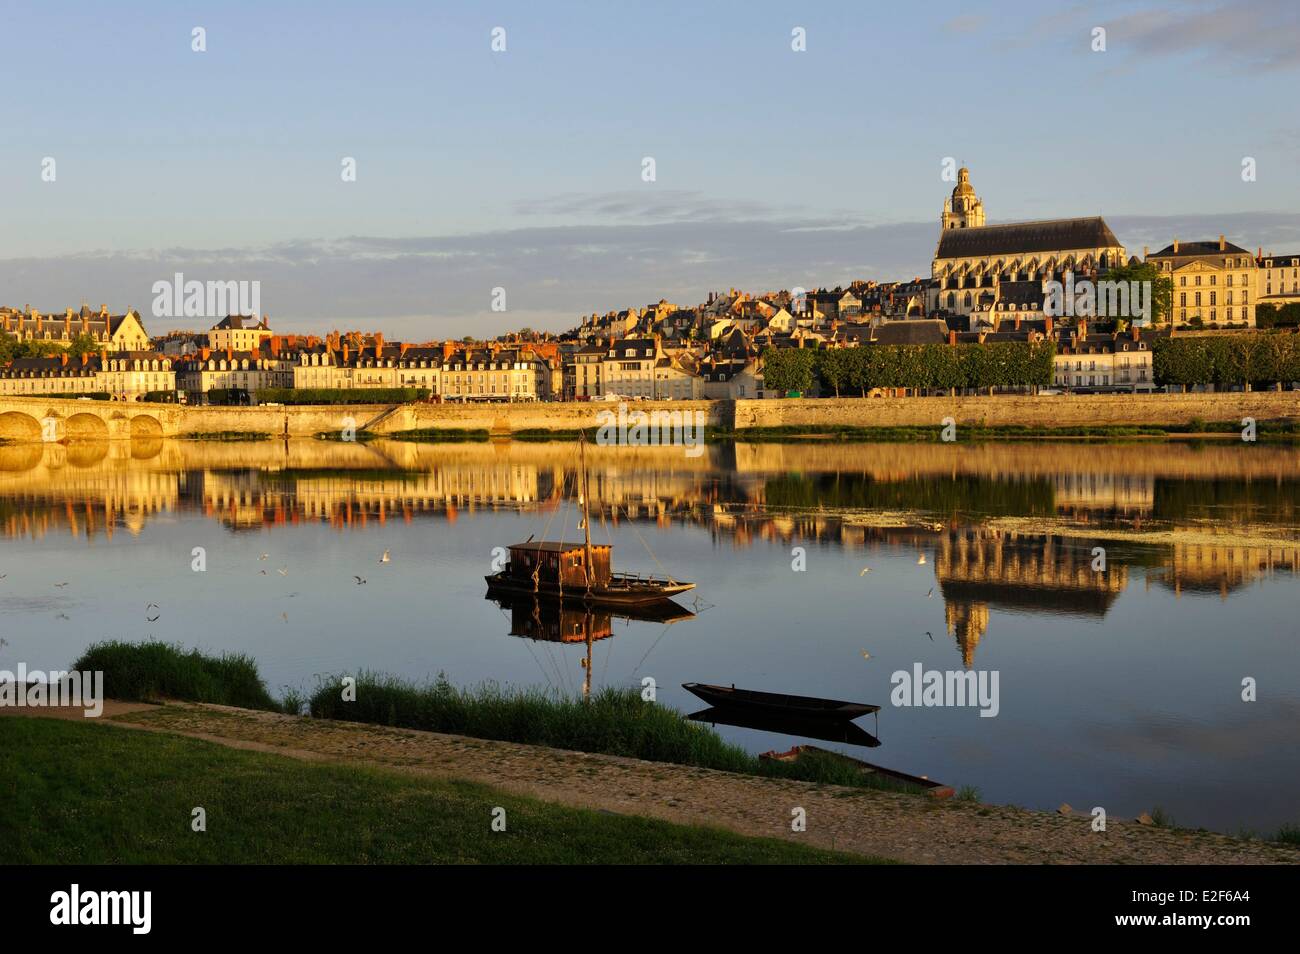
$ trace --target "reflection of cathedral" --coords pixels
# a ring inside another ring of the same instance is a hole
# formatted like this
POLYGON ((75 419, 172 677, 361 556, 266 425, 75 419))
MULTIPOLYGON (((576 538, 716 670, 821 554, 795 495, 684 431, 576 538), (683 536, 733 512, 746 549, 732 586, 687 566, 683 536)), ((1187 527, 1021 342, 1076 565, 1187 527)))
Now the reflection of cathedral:
POLYGON ((1048 535, 1004 533, 973 527, 947 530, 939 536, 934 568, 945 602, 945 616, 949 634, 955 638, 967 668, 972 665, 976 647, 987 630, 990 606, 1007 610, 1103 616, 1128 584, 1127 567, 1109 562, 1104 570, 1093 570, 1092 544, 1084 541, 1067 541, 1048 535))

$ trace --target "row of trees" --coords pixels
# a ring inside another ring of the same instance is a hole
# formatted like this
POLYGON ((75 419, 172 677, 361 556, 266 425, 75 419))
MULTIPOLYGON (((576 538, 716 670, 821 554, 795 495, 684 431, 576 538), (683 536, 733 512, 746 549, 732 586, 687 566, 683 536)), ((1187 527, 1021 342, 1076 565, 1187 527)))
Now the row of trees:
POLYGON ((90 334, 80 333, 73 337, 66 347, 52 341, 20 341, 13 335, 7 332, 0 332, 0 366, 16 358, 56 356, 65 351, 72 357, 79 358, 82 353, 97 353, 102 346, 90 334))
POLYGON ((1153 371, 1156 384, 1188 386, 1212 384, 1221 387, 1242 386, 1248 388, 1300 381, 1300 336, 1289 334, 1256 334, 1235 336, 1215 336, 1157 339, 1153 346, 1153 371))
POLYGON ((1053 372, 1053 346, 1049 343, 1000 342, 981 345, 973 344, 956 345, 938 344, 889 346, 875 345, 841 349, 768 349, 763 353, 765 387, 780 391, 807 392, 819 384, 823 393, 865 393, 873 388, 970 389, 1050 385, 1053 372))
POLYGON ((1295 327, 1300 326, 1300 302, 1292 302, 1279 306, 1272 304, 1259 304, 1256 309, 1256 327, 1265 329, 1276 327, 1295 327))

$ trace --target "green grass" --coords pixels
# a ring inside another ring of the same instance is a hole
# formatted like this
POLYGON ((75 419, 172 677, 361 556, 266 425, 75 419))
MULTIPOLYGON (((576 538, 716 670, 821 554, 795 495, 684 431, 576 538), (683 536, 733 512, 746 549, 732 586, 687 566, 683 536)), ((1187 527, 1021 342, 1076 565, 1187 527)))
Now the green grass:
POLYGON ((253 709, 274 710, 280 708, 268 692, 253 658, 240 654, 224 654, 218 657, 157 641, 134 643, 106 641, 91 645, 70 668, 75 671, 103 671, 105 697, 129 701, 153 701, 168 699, 213 703, 253 709))
POLYGON ((564 807, 507 794, 482 785, 430 779, 381 770, 301 762, 281 756, 233 749, 185 737, 56 720, 13 717, 0 721, 0 864, 110 864, 247 863, 285 864, 428 863, 549 864, 792 864, 873 863, 874 859, 826 851, 784 841, 744 837, 725 831, 564 807), (191 831, 193 808, 206 811, 206 832, 191 831), (505 808, 506 832, 491 831, 492 811, 505 808))
POLYGON ((309 700, 313 717, 431 731, 708 768, 739 773, 913 793, 923 790, 898 780, 859 773, 839 759, 814 754, 790 763, 761 759, 724 740, 708 726, 688 720, 674 709, 643 701, 637 690, 606 688, 584 701, 534 689, 503 688, 489 683, 472 689, 455 688, 443 678, 429 684, 416 684, 391 676, 362 672, 356 678, 355 701, 344 701, 341 676, 325 677, 309 700))
POLYGON ((1286 824, 1281 827, 1271 840, 1285 844, 1300 846, 1300 824, 1286 824))

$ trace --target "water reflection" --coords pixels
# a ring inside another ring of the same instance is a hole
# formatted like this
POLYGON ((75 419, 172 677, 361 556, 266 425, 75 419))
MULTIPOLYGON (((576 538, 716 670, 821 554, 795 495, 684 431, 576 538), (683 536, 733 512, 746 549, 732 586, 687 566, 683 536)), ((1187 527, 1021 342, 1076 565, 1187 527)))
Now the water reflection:
MULTIPOLYGON (((1294 744, 1300 668, 1295 625, 1300 450, 1289 446, 1150 444, 712 444, 694 460, 671 448, 588 448, 593 538, 617 544, 621 568, 654 571, 638 539, 699 586, 679 607, 684 625, 482 600, 493 545, 573 522, 576 447, 567 443, 351 444, 312 441, 221 443, 159 441, 0 446, 0 607, 7 625, 0 659, 66 667, 93 639, 152 637, 255 655, 272 689, 310 687, 311 674, 372 668, 421 680, 443 670, 458 685, 490 680, 577 692, 656 679, 661 702, 689 713, 698 703, 675 687, 692 680, 772 687, 808 696, 886 701, 896 668, 997 669, 1002 673, 1002 714, 987 719, 968 709, 890 709, 880 715, 891 767, 979 787, 988 798, 1050 808, 1068 800, 1131 816, 1162 805, 1181 823, 1267 830, 1295 819, 1300 750, 1294 744), (1241 702, 1241 679, 1260 678, 1260 703, 1241 702), (207 547, 208 570, 191 572, 191 550, 207 547), (807 572, 795 572, 793 548, 805 549, 807 572)), ((790 726, 737 726, 712 713, 723 736, 755 753, 790 746, 790 726)))

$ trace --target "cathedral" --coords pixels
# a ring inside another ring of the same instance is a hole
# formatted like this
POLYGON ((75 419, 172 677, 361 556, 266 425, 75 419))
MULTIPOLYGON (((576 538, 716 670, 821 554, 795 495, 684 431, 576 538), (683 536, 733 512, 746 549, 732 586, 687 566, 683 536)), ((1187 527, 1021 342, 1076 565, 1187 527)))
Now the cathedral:
POLYGON ((1125 263, 1125 250, 1101 217, 1033 221, 987 226, 983 204, 971 184, 969 170, 963 166, 950 198, 945 201, 941 221, 942 228, 933 262, 927 311, 949 315, 970 316, 972 327, 996 325, 1000 319, 1043 318, 1043 282, 1050 280, 1064 281, 1065 272, 1072 272, 1077 280, 1125 263))

